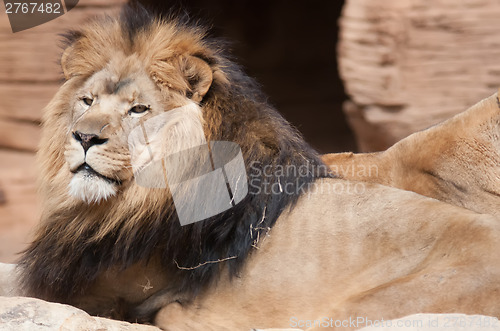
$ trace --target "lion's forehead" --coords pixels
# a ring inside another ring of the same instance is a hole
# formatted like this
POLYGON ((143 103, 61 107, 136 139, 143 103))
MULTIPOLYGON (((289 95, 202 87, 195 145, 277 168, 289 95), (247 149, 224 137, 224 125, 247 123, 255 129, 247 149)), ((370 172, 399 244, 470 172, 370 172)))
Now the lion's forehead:
POLYGON ((109 94, 119 95, 123 97, 131 96, 138 93, 147 86, 148 81, 138 74, 132 74, 124 76, 119 76, 106 69, 104 69, 97 72, 88 79, 85 82, 82 87, 83 92, 90 91, 91 93, 96 95, 109 94))

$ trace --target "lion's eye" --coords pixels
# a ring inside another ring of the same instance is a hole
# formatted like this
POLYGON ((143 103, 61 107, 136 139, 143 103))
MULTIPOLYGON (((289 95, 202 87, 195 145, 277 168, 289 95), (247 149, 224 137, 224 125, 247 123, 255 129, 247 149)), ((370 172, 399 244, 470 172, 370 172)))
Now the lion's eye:
POLYGON ((150 107, 145 105, 135 105, 129 110, 129 114, 132 115, 139 115, 144 113, 150 109, 150 107))
POLYGON ((85 105, 90 106, 92 105, 94 100, 92 98, 86 97, 84 97, 81 99, 85 105))

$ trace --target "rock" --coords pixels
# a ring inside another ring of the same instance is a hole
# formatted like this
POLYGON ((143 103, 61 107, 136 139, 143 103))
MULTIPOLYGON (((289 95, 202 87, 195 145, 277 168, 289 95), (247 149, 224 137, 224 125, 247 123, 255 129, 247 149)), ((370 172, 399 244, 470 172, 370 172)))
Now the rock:
POLYGON ((365 0, 347 0, 341 18, 338 51, 340 73, 347 93, 351 99, 344 107, 348 120, 356 135, 359 149, 364 152, 384 150, 408 135, 438 123, 494 93, 500 85, 500 18, 500 7, 497 0, 475 0, 463 1, 441 0, 414 1, 406 0, 379 1, 365 0))
POLYGON ((0 296, 8 297, 21 295, 21 293, 17 281, 18 277, 16 271, 16 265, 12 264, 0 263, 0 296))
POLYGON ((0 297, 0 330, 10 331, 14 330, 19 331, 46 331, 50 330, 73 331, 158 331, 161 330, 152 326, 136 324, 96 317, 91 316, 83 311, 68 305, 47 302, 38 299, 22 297, 0 297))

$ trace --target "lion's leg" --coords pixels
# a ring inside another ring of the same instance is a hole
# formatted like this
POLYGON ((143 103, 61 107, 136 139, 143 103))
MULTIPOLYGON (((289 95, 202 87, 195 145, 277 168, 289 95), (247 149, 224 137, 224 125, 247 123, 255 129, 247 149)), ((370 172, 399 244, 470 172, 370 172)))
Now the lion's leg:
POLYGON ((157 259, 153 258, 147 263, 137 263, 124 270, 117 268, 111 268, 98 277, 97 279, 84 295, 74 297, 70 304, 91 314, 118 319, 123 319, 133 321, 139 320, 141 321, 147 316, 141 315, 136 315, 135 308, 141 303, 167 287, 168 278, 163 271, 159 268, 157 259))
MULTIPOLYGON (((470 315, 485 315, 500 318, 500 261, 496 255, 489 252, 500 252, 500 229, 493 224, 478 222, 478 224, 472 224, 450 227, 450 232, 444 233, 435 249, 435 254, 432 254, 416 268, 413 272, 366 291, 356 294, 328 313, 328 317, 333 318, 334 322, 347 321, 357 321, 354 328, 350 323, 345 329, 356 329, 371 325, 375 321, 389 320, 417 313, 460 313, 470 315)), ((309 330, 323 330, 326 328, 322 327, 309 330)))

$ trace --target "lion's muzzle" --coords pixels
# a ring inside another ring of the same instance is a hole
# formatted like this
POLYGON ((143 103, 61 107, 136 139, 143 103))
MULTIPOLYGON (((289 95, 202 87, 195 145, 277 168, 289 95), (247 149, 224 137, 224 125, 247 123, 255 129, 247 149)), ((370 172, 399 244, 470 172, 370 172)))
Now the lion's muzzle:
POLYGON ((94 134, 83 133, 79 131, 77 131, 73 132, 73 134, 74 139, 76 139, 81 144, 83 148, 85 153, 87 152, 89 148, 95 145, 100 145, 107 142, 109 140, 106 138, 100 138, 98 135, 94 134))

